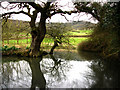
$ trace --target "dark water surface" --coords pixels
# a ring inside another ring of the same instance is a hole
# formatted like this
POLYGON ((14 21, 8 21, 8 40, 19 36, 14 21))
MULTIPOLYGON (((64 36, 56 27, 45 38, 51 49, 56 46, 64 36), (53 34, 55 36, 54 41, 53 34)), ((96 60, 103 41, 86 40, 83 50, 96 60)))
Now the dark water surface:
POLYGON ((42 58, 35 58, 37 59, 18 57, 3 57, 2 59, 2 63, 0 67, 0 73, 2 80, 2 81, 0 84, 0 88, 34 88, 38 87, 43 88, 88 88, 116 88, 120 87, 120 64, 118 61, 114 60, 113 61, 107 60, 106 61, 101 59, 97 54, 89 52, 80 52, 80 54, 79 54, 76 52, 55 52, 54 55, 48 55, 42 58))

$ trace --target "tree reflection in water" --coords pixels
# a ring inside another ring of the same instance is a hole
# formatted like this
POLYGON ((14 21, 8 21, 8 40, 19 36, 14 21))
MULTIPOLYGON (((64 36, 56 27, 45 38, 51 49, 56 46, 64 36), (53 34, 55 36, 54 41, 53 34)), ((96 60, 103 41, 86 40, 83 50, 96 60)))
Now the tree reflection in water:
POLYGON ((46 81, 44 76, 41 70, 40 66, 40 62, 42 59, 41 57, 40 59, 36 59, 36 60, 31 59, 27 60, 30 66, 32 73, 32 79, 31 83, 32 81, 31 85, 31 89, 38 87, 41 88, 45 88, 46 86, 46 81))
POLYGON ((119 78, 120 74, 120 71, 119 73, 120 67, 120 62, 115 60, 111 61, 111 60, 104 61, 100 60, 101 61, 93 61, 90 67, 93 72, 90 76, 89 74, 89 78, 90 78, 95 82, 89 87, 94 88, 120 88, 120 76, 119 78))
POLYGON ((92 71, 89 73, 87 74, 89 75, 85 75, 86 79, 91 80, 92 80, 92 84, 89 85, 90 88, 120 88, 120 70, 119 72, 120 68, 120 61, 116 60, 108 60, 110 59, 106 60, 102 59, 97 53, 86 52, 78 51, 78 52, 83 59, 91 61, 91 65, 89 65, 89 67, 92 71))
POLYGON ((5 57, 5 61, 4 63, 4 59, 2 65, 2 70, 1 72, 3 77, 2 78, 2 83, 1 88, 28 88, 35 89, 36 87, 40 88, 44 88, 49 87, 48 84, 51 85, 55 81, 59 81, 64 78, 65 78, 65 74, 66 70, 70 69, 69 68, 67 62, 63 61, 58 59, 58 60, 52 55, 50 55, 51 59, 50 58, 44 59, 42 61, 42 58, 38 58, 34 59, 30 58, 6 58, 9 60, 7 61, 5 57), (46 82, 45 77, 46 79, 47 77, 47 85, 46 82), (22 60, 23 61, 18 61, 18 60, 22 60), (49 80, 48 77, 51 77, 49 80), (48 61, 47 63, 45 62, 48 61), (48 74, 49 76, 46 75, 48 74), (31 82, 31 87, 30 85, 31 82))
POLYGON ((67 70, 68 72, 71 67, 71 65, 67 62, 66 61, 59 58, 56 59, 52 54, 48 55, 50 56, 49 60, 48 58, 43 60, 42 62, 41 60, 41 66, 43 67, 41 67, 43 71, 43 74, 44 72, 46 76, 46 80, 49 80, 47 82, 47 86, 50 87, 55 87, 57 83, 57 85, 58 85, 62 83, 63 82, 61 81, 66 79, 66 76, 67 70))
MULTIPOLYGON (((46 58, 36 58, 32 59, 28 58, 23 58, 7 57, 5 58, 4 56, 3 61, 1 67, 2 68, 0 72, 2 75, 2 85, 0 85, 0 88, 28 88, 35 89, 36 87, 41 88, 45 88, 45 87, 49 88, 54 87, 64 87, 81 88, 85 88, 81 85, 86 85, 84 86, 90 88, 120 88, 120 71, 119 73, 120 67, 120 62, 118 61, 112 60, 114 61, 106 60, 106 61, 96 57, 95 58, 91 56, 87 57, 87 53, 83 53, 81 57, 85 59, 90 61, 80 61, 81 58, 75 61, 72 56, 71 62, 64 59, 54 57, 53 55, 48 55, 48 57, 46 58), (89 64, 89 69, 88 67, 89 64)), ((89 52, 88 55, 90 55, 89 52)))
POLYGON ((7 57, 5 59, 5 56, 2 60, 2 67, 1 71, 2 77, 2 81, 1 88, 12 88, 23 87, 27 87, 29 86, 28 83, 24 83, 27 81, 30 82, 28 81, 32 78, 30 77, 29 77, 31 73, 30 67, 29 66, 27 62, 25 60, 24 62, 22 58, 20 62, 19 60, 20 60, 19 58, 7 57), (27 73, 28 71, 29 73, 29 74, 27 73))

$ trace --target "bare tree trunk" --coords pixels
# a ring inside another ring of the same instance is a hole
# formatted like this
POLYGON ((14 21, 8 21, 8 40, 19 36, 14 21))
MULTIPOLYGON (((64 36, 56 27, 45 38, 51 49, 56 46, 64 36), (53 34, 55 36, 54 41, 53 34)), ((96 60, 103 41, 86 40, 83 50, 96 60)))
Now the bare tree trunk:
POLYGON ((2 40, 2 45, 4 45, 4 40, 2 40))
POLYGON ((7 44, 9 44, 9 40, 7 40, 7 44))
POLYGON ((19 39, 17 39, 17 44, 19 44, 19 39))
POLYGON ((28 43, 28 33, 27 35, 27 45, 28 43))
POLYGON ((19 36, 17 36, 15 42, 17 39, 17 44, 19 44, 19 36))
POLYGON ((32 30, 31 34, 32 36, 32 40, 30 48, 31 49, 30 56, 34 56, 32 57, 36 56, 35 57, 39 56, 40 52, 39 54, 40 50, 40 37, 38 35, 37 36, 35 31, 33 32, 32 30))
POLYGON ((46 19, 44 15, 41 15, 41 20, 40 18, 39 26, 37 28, 33 28, 32 32, 31 30, 32 40, 31 45, 30 50, 31 48, 30 55, 31 56, 36 57, 41 56, 40 49, 41 44, 45 36, 46 32, 46 23, 45 25, 46 19))
POLYGON ((55 40, 54 43, 53 47, 51 49, 49 54, 53 54, 54 49, 58 46, 57 40, 55 40))

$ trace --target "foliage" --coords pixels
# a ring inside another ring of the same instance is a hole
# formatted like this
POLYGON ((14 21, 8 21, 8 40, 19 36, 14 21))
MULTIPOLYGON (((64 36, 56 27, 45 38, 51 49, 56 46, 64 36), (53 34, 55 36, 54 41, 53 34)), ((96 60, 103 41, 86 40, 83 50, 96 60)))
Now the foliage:
POLYGON ((5 46, 0 48, 0 50, 4 51, 17 50, 20 48, 14 47, 16 46, 8 47, 6 44, 5 46))
POLYGON ((27 49, 29 49, 28 45, 26 48, 27 49))
POLYGON ((72 29, 79 30, 84 30, 93 29, 94 28, 96 24, 90 22, 84 21, 73 21, 71 24, 72 29))
POLYGON ((4 19, 2 23, 2 40, 4 40, 4 39, 9 39, 10 37, 12 37, 12 32, 11 29, 10 29, 12 26, 11 26, 11 23, 9 23, 7 22, 5 23, 4 19), (9 30, 10 30, 10 31, 9 30), (11 32, 10 31, 11 31, 11 32))
MULTIPOLYGON (((3 18, 2 29, 2 40, 8 40, 12 38, 14 38, 18 39, 22 34, 23 33, 29 33, 30 31, 29 23, 27 22, 20 21, 16 20, 9 20, 5 21, 3 18)), ((25 36, 26 36, 26 35, 25 34, 25 36)))
POLYGON ((50 24, 48 24, 47 29, 47 35, 51 37, 54 41, 56 41, 60 44, 64 43, 65 45, 65 43, 70 44, 69 42, 70 42, 68 37, 65 37, 68 35, 67 31, 68 33, 71 29, 71 28, 66 26, 65 24, 59 23, 53 23, 55 24, 52 23, 50 24))
POLYGON ((106 8, 103 13, 102 11, 100 12, 104 14, 104 18, 103 16, 99 16, 102 17, 101 19, 94 30, 94 31, 91 38, 88 42, 84 42, 82 46, 80 47, 83 49, 93 50, 94 49, 96 51, 101 51, 101 54, 107 58, 110 57, 119 58, 120 46, 119 48, 120 44, 120 26, 119 22, 120 18, 120 12, 117 11, 120 9, 119 5, 120 3, 120 2, 118 3, 106 3, 100 8, 106 8))

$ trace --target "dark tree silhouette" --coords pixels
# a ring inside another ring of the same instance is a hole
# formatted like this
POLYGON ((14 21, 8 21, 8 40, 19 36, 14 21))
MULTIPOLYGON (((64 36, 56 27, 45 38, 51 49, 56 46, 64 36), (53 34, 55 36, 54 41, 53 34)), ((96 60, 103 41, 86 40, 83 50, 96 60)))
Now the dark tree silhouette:
POLYGON ((36 56, 34 57, 40 56, 41 52, 40 54, 40 47, 41 43, 43 40, 45 36, 46 32, 46 20, 47 18, 51 18, 53 15, 58 14, 67 14, 71 15, 72 13, 76 13, 76 11, 72 10, 74 11, 64 11, 60 8, 58 6, 56 0, 52 0, 53 1, 51 2, 50 2, 51 0, 48 0, 45 2, 41 2, 43 1, 39 2, 42 4, 39 4, 35 2, 9 2, 9 5, 7 7, 3 7, 5 10, 5 8, 9 8, 10 10, 15 8, 19 8, 19 11, 17 12, 13 12, 13 11, 5 13, 2 14, 3 19, 4 18, 8 17, 7 18, 11 16, 13 14, 19 14, 21 13, 26 15, 30 17, 31 19, 30 23, 31 31, 32 40, 30 50, 31 48, 30 52, 30 56, 34 56, 32 57, 36 56), (36 23, 36 19, 38 15, 39 12, 40 14, 40 18, 38 26, 36 26, 35 21, 36 23), (31 7, 34 8, 34 11, 32 11, 31 7), (24 10, 25 7, 27 10, 27 12, 25 11, 24 10))

